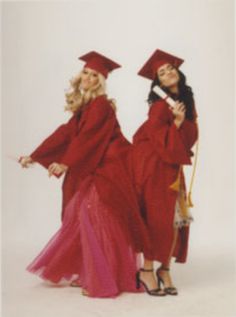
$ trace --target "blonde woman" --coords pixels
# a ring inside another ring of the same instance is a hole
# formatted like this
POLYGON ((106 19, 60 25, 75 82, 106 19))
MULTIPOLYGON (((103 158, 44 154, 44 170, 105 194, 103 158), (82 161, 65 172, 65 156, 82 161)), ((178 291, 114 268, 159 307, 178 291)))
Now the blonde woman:
POLYGON ((24 168, 37 161, 48 170, 49 176, 54 175, 58 177, 65 174, 62 187, 63 193, 62 216, 62 224, 60 228, 37 257, 28 265, 27 270, 38 275, 42 278, 57 283, 65 279, 74 285, 82 286, 84 295, 95 297, 113 297, 122 292, 136 292, 135 279, 135 272, 140 268, 138 253, 147 247, 148 241, 142 220, 139 215, 136 197, 127 174, 127 158, 130 148, 130 144, 123 135, 115 114, 114 104, 105 95, 105 81, 110 71, 121 66, 97 52, 91 52, 79 58, 86 62, 80 74, 71 81, 71 90, 66 95, 67 104, 66 109, 72 112, 72 117, 67 123, 62 125, 53 133, 33 152, 28 156, 21 157, 19 161, 24 168))

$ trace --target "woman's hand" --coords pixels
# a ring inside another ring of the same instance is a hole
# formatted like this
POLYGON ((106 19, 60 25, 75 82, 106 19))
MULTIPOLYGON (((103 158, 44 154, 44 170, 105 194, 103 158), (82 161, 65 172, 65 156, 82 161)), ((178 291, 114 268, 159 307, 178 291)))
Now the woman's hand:
POLYGON ((19 158, 18 161, 21 165, 23 168, 28 168, 29 166, 30 165, 34 163, 33 159, 29 156, 23 156, 19 158))
POLYGON ((53 175, 53 174, 60 175, 61 175, 67 171, 68 167, 68 166, 54 162, 55 163, 50 164, 48 168, 49 176, 49 177, 53 175))
POLYGON ((185 118, 186 107, 185 107, 184 103, 177 101, 175 104, 175 106, 172 111, 172 113, 173 113, 175 117, 174 122, 178 129, 180 127, 183 122, 185 118))

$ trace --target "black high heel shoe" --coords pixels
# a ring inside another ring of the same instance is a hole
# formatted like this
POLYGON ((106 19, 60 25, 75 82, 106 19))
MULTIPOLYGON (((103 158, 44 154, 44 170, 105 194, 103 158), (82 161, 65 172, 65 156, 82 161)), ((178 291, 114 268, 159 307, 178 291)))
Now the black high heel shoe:
POLYGON ((161 287, 161 283, 163 284, 164 290, 166 294, 171 295, 178 295, 178 293, 177 288, 173 286, 171 287, 166 287, 164 286, 164 282, 162 278, 160 277, 159 272, 159 271, 163 270, 165 271, 169 271, 169 268, 164 267, 160 267, 156 270, 156 274, 158 282, 158 286, 159 288, 161 287))
POLYGON ((141 286, 141 284, 143 285, 146 291, 149 295, 156 296, 164 296, 167 294, 159 287, 155 289, 150 290, 147 286, 140 278, 140 271, 145 272, 153 272, 153 269, 145 269, 141 268, 140 270, 136 272, 136 287, 138 290, 141 286))

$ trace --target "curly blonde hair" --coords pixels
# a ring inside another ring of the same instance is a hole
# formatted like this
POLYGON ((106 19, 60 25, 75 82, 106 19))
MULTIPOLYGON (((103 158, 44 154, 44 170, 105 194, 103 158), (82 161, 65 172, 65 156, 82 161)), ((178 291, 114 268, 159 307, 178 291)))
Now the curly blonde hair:
MULTIPOLYGON (((98 82, 95 86, 90 89, 83 92, 81 91, 80 87, 82 70, 77 76, 73 77, 70 81, 70 89, 69 91, 65 93, 66 104, 64 108, 65 111, 69 111, 73 113, 77 111, 80 107, 101 95, 106 95, 105 93, 106 87, 105 78, 102 74, 98 73, 98 82)), ((109 99, 110 103, 114 110, 116 110, 116 104, 114 99, 109 99)))

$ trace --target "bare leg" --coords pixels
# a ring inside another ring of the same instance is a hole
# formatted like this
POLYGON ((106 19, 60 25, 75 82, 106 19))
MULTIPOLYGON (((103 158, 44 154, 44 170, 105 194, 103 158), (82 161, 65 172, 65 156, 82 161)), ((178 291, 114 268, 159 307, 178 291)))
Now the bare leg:
POLYGON ((172 257, 176 244, 178 236, 179 229, 177 228, 174 229, 174 234, 173 241, 169 257, 166 263, 162 263, 163 266, 168 267, 170 266, 171 261, 172 257))
MULTIPOLYGON (((174 231, 174 236, 172 245, 170 253, 168 260, 164 263, 162 263, 162 267, 169 268, 171 263, 172 255, 174 251, 176 244, 178 236, 179 229, 177 228, 175 228, 174 231)), ((160 270, 159 273, 159 274, 164 281, 165 285, 165 287, 172 287, 173 285, 169 271, 160 270)))
MULTIPOLYGON (((157 283, 155 277, 154 272, 145 272, 141 271, 140 273, 140 277, 143 282, 145 282, 145 283, 150 290, 152 289, 156 289, 157 287, 157 283)), ((147 260, 149 259, 144 259, 144 269, 149 270, 153 269, 153 261, 147 260)))
MULTIPOLYGON (((157 283, 156 281, 154 272, 140 272, 140 276, 142 280, 146 283, 149 289, 153 289, 157 288, 157 283)), ((166 263, 162 263, 162 266, 167 267, 169 267, 176 243, 178 235, 178 228, 177 228, 175 229, 174 230, 174 234, 173 241, 169 257, 166 263)), ((170 271, 161 271, 160 274, 161 278, 162 276, 165 283, 165 287, 173 286, 169 272, 170 271)), ((153 269, 153 261, 151 261, 145 258, 144 261, 144 269, 153 269)))
MULTIPOLYGON (((149 270, 149 271, 145 272, 144 271, 140 271, 140 277, 142 281, 146 284, 149 290, 157 289, 158 286, 157 285, 156 277, 155 276, 154 271, 150 271, 151 270, 153 270, 153 261, 151 261, 145 258, 144 261, 144 265, 143 267, 145 270, 149 270)), ((163 293, 164 294, 166 293, 162 290, 158 292, 160 293, 159 294, 163 293)))
POLYGON ((153 261, 147 260, 149 259, 144 259, 144 268, 147 269, 153 269, 153 261))

